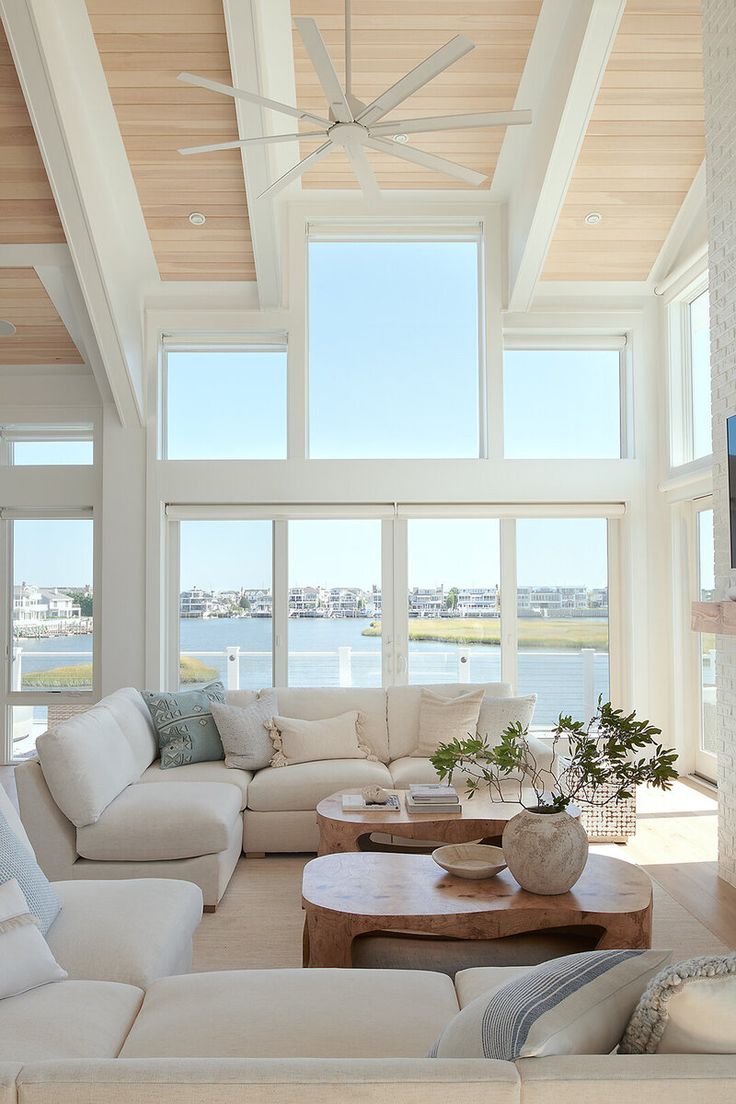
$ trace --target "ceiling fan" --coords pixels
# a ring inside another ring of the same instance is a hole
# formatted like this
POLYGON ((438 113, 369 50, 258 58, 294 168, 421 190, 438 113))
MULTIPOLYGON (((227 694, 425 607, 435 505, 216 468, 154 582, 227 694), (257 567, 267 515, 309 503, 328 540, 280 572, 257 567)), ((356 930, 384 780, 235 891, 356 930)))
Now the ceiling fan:
POLYGON ((325 141, 269 186, 258 198, 273 196, 324 158, 342 148, 347 155, 366 199, 375 199, 381 195, 365 149, 371 149, 477 186, 487 179, 483 174, 440 157, 390 140, 398 136, 447 130, 527 124, 531 123, 531 112, 527 110, 475 113, 381 122, 384 117, 442 72, 473 49, 475 44, 465 35, 457 35, 368 105, 362 102, 352 94, 351 0, 345 0, 345 88, 341 83, 315 20, 310 18, 296 18, 294 22, 310 58, 329 105, 328 118, 199 76, 185 72, 178 75, 181 81, 253 103, 320 128, 289 134, 267 135, 208 145, 179 149, 180 154, 188 155, 248 146, 322 137, 325 141))

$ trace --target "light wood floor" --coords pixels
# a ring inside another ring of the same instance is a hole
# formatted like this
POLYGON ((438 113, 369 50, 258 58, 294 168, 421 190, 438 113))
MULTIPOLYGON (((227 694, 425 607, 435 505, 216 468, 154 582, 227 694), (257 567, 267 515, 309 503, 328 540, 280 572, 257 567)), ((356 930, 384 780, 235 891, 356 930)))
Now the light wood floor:
MULTIPOLYGON (((626 845, 594 845, 595 850, 635 862, 648 871, 670 896, 723 943, 736 949, 736 889, 718 877, 717 858, 717 804, 715 792, 693 780, 683 778, 666 794, 644 789, 638 796, 638 823, 636 836, 626 845)), ((12 767, 0 767, 0 781, 15 800, 15 788, 12 767)))

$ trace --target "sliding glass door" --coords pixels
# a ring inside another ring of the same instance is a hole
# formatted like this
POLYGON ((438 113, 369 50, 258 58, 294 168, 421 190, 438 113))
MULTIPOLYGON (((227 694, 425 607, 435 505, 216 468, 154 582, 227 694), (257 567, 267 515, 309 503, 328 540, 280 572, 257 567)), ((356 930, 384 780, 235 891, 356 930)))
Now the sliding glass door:
POLYGON ((311 515, 304 507, 259 508, 263 516, 212 517, 208 508, 195 508, 170 509, 171 588, 169 682, 193 686, 221 677, 230 689, 275 686, 357 686, 508 681, 517 692, 539 694, 535 724, 548 728, 562 711, 583 718, 592 715, 599 695, 610 697, 609 654, 608 526, 616 523, 604 517, 513 517, 505 506, 502 516, 461 516, 444 506, 418 517, 418 507, 382 507, 335 507, 335 516, 311 515))

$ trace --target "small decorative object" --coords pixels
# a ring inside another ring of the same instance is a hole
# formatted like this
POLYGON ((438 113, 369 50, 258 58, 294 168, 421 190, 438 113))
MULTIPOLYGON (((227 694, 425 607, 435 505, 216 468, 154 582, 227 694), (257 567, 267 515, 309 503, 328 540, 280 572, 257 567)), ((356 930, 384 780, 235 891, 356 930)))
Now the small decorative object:
POLYGON ((390 795, 388 791, 381 787, 377 786, 366 786, 361 790, 361 794, 366 804, 375 804, 384 805, 388 804, 390 795))
POLYGON ((492 747, 485 737, 473 736, 441 745, 431 760, 440 777, 451 782, 454 770, 463 769, 469 799, 483 785, 498 802, 516 801, 524 809, 509 821, 503 834, 503 849, 508 868, 522 887, 530 892, 549 895, 567 892, 580 877, 587 861, 588 838, 578 816, 572 816, 568 810, 582 793, 589 805, 599 806, 632 798, 635 787, 646 784, 667 791, 678 776, 674 765, 678 754, 657 741, 660 731, 646 720, 637 720, 634 712, 627 715, 599 698, 596 714, 586 723, 561 714, 552 730, 552 769, 540 769, 527 740, 529 729, 516 722, 503 732, 500 743, 492 747), (565 738, 569 749, 562 768, 556 767, 559 742, 565 738), (509 796, 508 784, 511 776, 521 776, 517 794, 509 796))
POLYGON ((435 862, 453 876, 474 880, 487 879, 495 876, 507 867, 502 848, 481 844, 469 843, 442 846, 432 851, 432 857, 435 862))

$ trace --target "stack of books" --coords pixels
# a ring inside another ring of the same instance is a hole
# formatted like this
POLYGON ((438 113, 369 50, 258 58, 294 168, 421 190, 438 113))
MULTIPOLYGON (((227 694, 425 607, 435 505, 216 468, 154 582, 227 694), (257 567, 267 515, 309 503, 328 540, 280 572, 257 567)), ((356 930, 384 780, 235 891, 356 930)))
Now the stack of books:
POLYGON ((406 806, 408 812, 461 812, 462 808, 458 794, 451 785, 439 784, 411 784, 406 799, 406 806))

